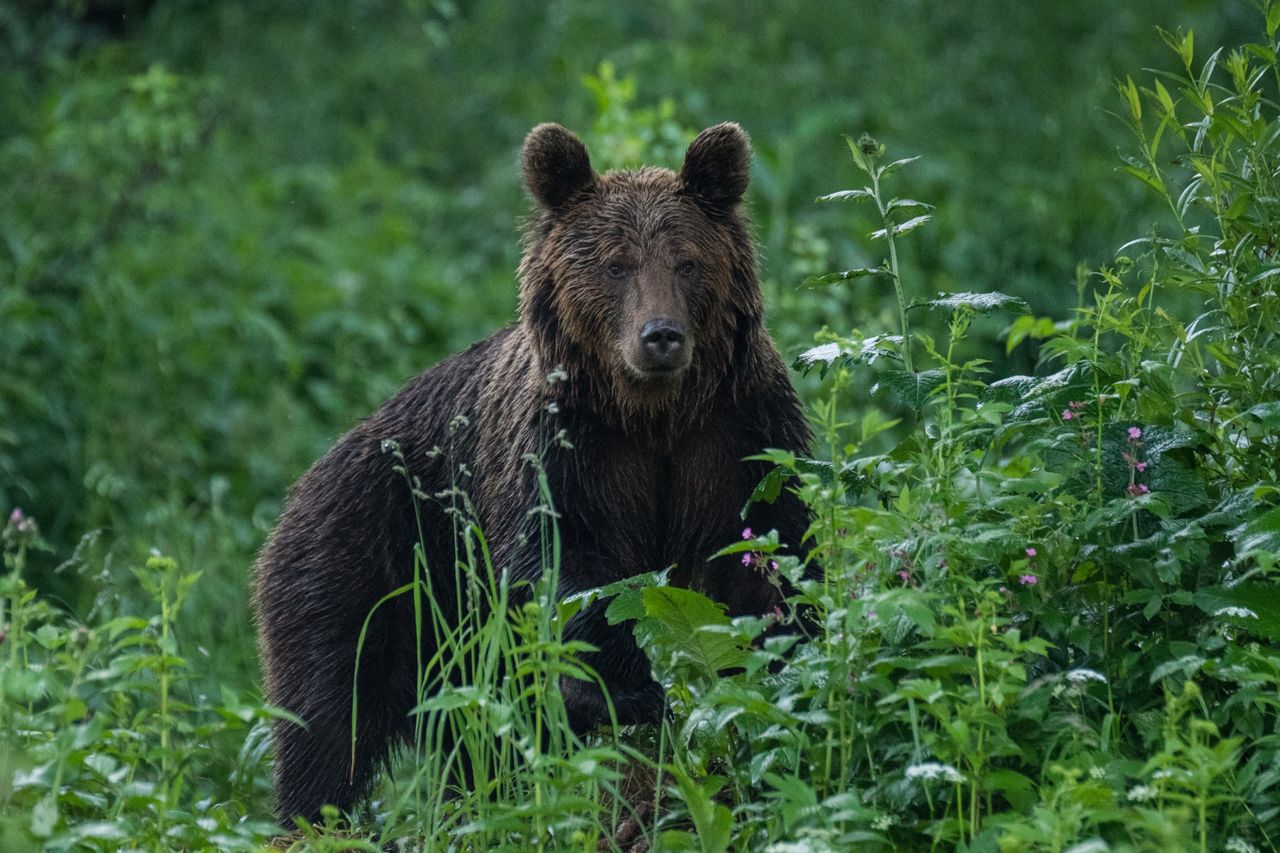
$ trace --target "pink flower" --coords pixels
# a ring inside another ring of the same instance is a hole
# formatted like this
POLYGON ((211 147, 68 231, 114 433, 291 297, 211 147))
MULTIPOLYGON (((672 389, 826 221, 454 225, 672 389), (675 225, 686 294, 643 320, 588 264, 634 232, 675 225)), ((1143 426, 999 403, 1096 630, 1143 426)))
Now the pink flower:
POLYGON ((1074 414, 1068 409, 1062 412, 1061 416, 1064 421, 1068 421, 1074 418, 1074 414))
POLYGON ((1130 495, 1135 496, 1145 495, 1149 493, 1149 487, 1145 484, 1138 483, 1136 484, 1131 484, 1127 487, 1127 491, 1130 495))
POLYGON ((745 527, 742 531, 741 535, 744 540, 748 540, 753 538, 754 534, 750 527, 745 527))
POLYGON ((9 520, 11 523, 16 524, 20 523, 23 519, 24 515, 20 507, 15 507, 12 511, 9 520))
POLYGON ((909 582, 910 578, 910 572, 904 569, 897 572, 898 577, 905 582, 909 582))
POLYGON ((1146 462, 1135 462, 1134 465, 1135 469, 1139 472, 1143 472, 1146 470, 1148 463, 1146 462))
POLYGON ((1028 558, 1033 558, 1037 556, 1037 549, 1033 547, 1029 547, 1024 550, 1028 558))
POLYGON ((771 560, 769 562, 769 567, 770 571, 777 572, 779 569, 778 562, 771 560))
POLYGON ((1019 577, 1019 583, 1025 586, 1030 586, 1035 585, 1039 582, 1037 576, 1033 574, 1024 574, 1019 577))
POLYGON ((1008 590, 1006 586, 1002 585, 999 588, 999 593, 1003 594, 1007 594, 1008 590))
POLYGON ((1142 436, 1142 430, 1137 427, 1130 427, 1128 430, 1128 436, 1130 441, 1138 441, 1142 436))
POLYGON ((749 567, 752 563, 753 559, 752 555, 749 551, 743 554, 742 561, 742 565, 749 567))

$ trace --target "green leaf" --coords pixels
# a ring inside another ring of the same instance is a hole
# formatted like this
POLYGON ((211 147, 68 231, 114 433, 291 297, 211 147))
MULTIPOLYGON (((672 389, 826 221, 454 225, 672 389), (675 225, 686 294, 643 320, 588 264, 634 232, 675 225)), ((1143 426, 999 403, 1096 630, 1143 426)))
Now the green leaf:
POLYGON ((855 200, 867 198, 874 198, 873 192, 868 188, 838 191, 816 198, 817 202, 841 201, 846 200, 855 200))
POLYGON ((1154 82, 1156 95, 1158 100, 1165 112, 1165 115, 1171 118, 1175 118, 1175 111, 1174 104, 1170 95, 1158 78, 1154 82))
POLYGON ((915 302, 908 306, 908 310, 919 308, 941 309, 953 311, 962 306, 967 306, 978 312, 986 313, 998 309, 1009 310, 1024 314, 1029 312, 1029 307, 1023 299, 998 292, 976 292, 940 293, 934 299, 915 302))
POLYGON ((914 230, 929 221, 933 217, 927 213, 907 220, 900 224, 895 224, 883 229, 876 230, 870 234, 871 239, 881 239, 885 238, 891 234, 894 236, 907 233, 914 230))
POLYGON ((1035 792, 1035 783, 1028 777, 1015 771, 1006 769, 996 769, 987 773, 982 783, 982 790, 989 792, 997 792, 1003 794, 1015 808, 1030 808, 1037 800, 1035 792))
POLYGON ((1122 170, 1141 181, 1158 192, 1164 194, 1165 190, 1163 183, 1153 174, 1141 168, 1131 165, 1123 165, 1122 170))
POLYGON ((842 282, 855 280, 867 277, 887 274, 887 270, 881 268, 858 268, 832 273, 810 276, 802 281, 801 287, 814 288, 842 282))
POLYGON ((920 159, 920 155, 916 155, 894 161, 883 167, 878 175, 882 178, 895 172, 904 166, 920 159))
POLYGON ((37 838, 48 838, 53 832, 59 821, 59 811, 55 794, 49 794, 37 802, 30 813, 30 833, 37 838))
POLYGON ((1126 77, 1126 82, 1120 85, 1120 90, 1127 102, 1130 109, 1130 114, 1134 121, 1140 121, 1142 115, 1141 102, 1137 88, 1131 77, 1126 77))
POLYGON ((1230 531, 1227 536, 1236 544, 1237 558, 1242 561, 1261 555, 1269 555, 1272 562, 1280 552, 1280 507, 1276 507, 1230 531))
POLYGON ((901 209, 911 209, 932 210, 935 206, 912 199, 906 198, 894 198, 886 204, 886 212, 890 212, 901 209))
POLYGON ((1222 586, 1202 588, 1195 593, 1194 602, 1200 609, 1216 618, 1274 642, 1280 640, 1280 585, 1249 581, 1228 588, 1222 586))
POLYGON ((1280 401, 1269 401, 1257 404, 1246 410, 1248 414, 1258 419, 1267 430, 1280 430, 1280 401))
POLYGON ((882 391, 896 404, 908 406, 917 411, 922 410, 929 397, 946 382, 946 372, 936 369, 917 372, 895 370, 885 373, 881 380, 871 389, 873 395, 882 391))
POLYGON ((819 368, 820 376, 824 377, 830 368, 838 364, 845 366, 864 363, 871 364, 880 358, 888 357, 899 361, 903 360, 898 350, 901 346, 903 340, 900 335, 885 335, 875 336, 858 341, 840 341, 817 346, 803 352, 793 361, 792 368, 806 374, 815 367, 819 368))
POLYGON ((1038 340, 1050 337, 1056 332, 1056 325, 1051 317, 1036 317, 1028 314, 1016 318, 1011 326, 1006 338, 1006 355, 1010 354, 1020 343, 1029 338, 1038 340))
POLYGON ((725 853, 729 848, 732 829, 732 815, 728 808, 714 800, 726 781, 720 776, 708 776, 700 786, 686 774, 677 770, 673 774, 696 830, 702 853, 725 853))
POLYGON ((746 663, 748 649, 743 637, 733 627, 722 606, 693 590, 668 587, 656 587, 643 590, 642 597, 645 618, 636 623, 637 640, 655 662, 678 668, 689 668, 695 676, 712 679, 723 670, 741 667, 746 663))

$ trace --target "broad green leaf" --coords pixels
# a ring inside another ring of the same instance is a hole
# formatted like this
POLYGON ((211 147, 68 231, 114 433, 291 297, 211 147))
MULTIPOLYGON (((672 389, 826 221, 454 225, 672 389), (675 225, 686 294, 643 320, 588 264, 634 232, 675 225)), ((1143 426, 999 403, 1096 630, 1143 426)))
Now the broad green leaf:
POLYGON ((908 406, 917 411, 921 411, 931 395, 946 383, 946 374, 943 370, 931 369, 923 371, 914 372, 903 370, 894 370, 886 372, 879 382, 872 389, 872 395, 882 391, 896 404, 908 406))
POLYGON ((1194 596, 1194 602, 1200 609, 1216 618, 1274 642, 1280 641, 1280 585, 1249 581, 1230 587, 1208 587, 1198 590, 1194 596))
POLYGON ((722 607, 696 591, 670 587, 646 588, 641 595, 645 616, 636 626, 637 639, 653 660, 677 667, 690 666, 696 675, 710 680, 723 670, 743 666, 749 651, 740 634, 731 628, 731 622, 722 607))

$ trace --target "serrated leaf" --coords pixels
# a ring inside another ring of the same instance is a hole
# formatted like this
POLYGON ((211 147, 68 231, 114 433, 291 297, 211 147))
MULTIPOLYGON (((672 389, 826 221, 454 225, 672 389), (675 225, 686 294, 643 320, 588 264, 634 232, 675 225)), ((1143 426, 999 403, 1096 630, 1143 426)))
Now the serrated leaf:
POLYGON ((642 596, 645 618, 636 623, 637 640, 654 661, 670 666, 691 668, 695 675, 710 679, 722 671, 742 666, 747 661, 748 649, 742 636, 731 628, 731 622, 720 606, 696 591, 670 587, 644 589, 642 596))
POLYGON ((897 370, 887 372, 883 377, 872 389, 872 394, 883 391, 896 403, 909 406, 917 411, 921 410, 931 395, 946 382, 946 373, 941 370, 933 369, 916 372, 897 370))
POLYGON ((896 198, 889 201, 886 205, 886 212, 891 212, 895 210, 912 208, 926 210, 932 210, 935 206, 909 198, 896 198))
POLYGON ((868 188, 862 188, 862 189, 846 190, 839 191, 818 197, 816 202, 824 202, 850 200, 856 200, 866 198, 873 198, 875 194, 868 188))
POLYGON ((981 397, 983 401, 1020 402, 1028 396, 1031 389, 1035 387, 1038 381, 1034 376, 1016 375, 1000 379, 991 383, 983 390, 981 397))
POLYGON ((829 369, 836 365, 871 364, 880 358, 887 357, 901 361, 901 356, 897 349, 902 343, 902 337, 898 335, 877 335, 858 342, 834 342, 814 347, 798 355, 792 364, 792 368, 806 374, 815 367, 820 368, 820 376, 824 377, 829 369))
POLYGON ((902 167, 915 161, 920 159, 920 155, 916 155, 894 161, 881 168, 878 176, 883 177, 893 173, 902 167))
POLYGON ((1202 610, 1210 615, 1239 627, 1251 633, 1273 641, 1280 641, 1280 586, 1268 583, 1247 582, 1231 587, 1205 587, 1195 592, 1194 603, 1202 610))
POLYGON ((942 309, 953 311, 961 306, 967 306, 984 314, 997 309, 1003 309, 1025 314, 1029 312, 1029 308, 1024 299, 995 291, 981 292, 939 293, 937 297, 926 301, 917 301, 908 306, 909 311, 917 308, 942 309))
MULTIPOLYGON (((932 215, 924 214, 907 220, 902 223, 889 226, 893 235, 895 236, 907 233, 914 230, 932 219, 932 215)), ((890 229, 879 229, 870 234, 871 239, 882 239, 889 235, 890 229)))
POLYGON ((882 268, 855 268, 843 271, 811 276, 803 280, 801 284, 802 287, 812 288, 884 274, 887 272, 882 268))

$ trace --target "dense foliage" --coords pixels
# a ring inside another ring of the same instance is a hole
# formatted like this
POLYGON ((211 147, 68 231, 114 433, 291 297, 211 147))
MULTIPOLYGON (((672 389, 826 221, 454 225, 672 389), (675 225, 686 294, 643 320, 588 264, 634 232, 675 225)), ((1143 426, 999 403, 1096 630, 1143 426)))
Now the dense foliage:
MULTIPOLYGON (((926 10, 911 5, 855 35, 819 4, 722 9, 671 1, 613 16, 585 4, 362 3, 352 6, 136 3, 70 3, 0 8, 0 143, 0 503, 4 507, 0 705, 0 849, 247 849, 269 842, 269 709, 256 698, 246 570, 287 484, 343 428, 420 368, 511 316, 519 202, 514 155, 524 129, 548 117, 590 130, 600 166, 677 161, 693 126, 732 116, 753 131, 758 152, 753 203, 766 251, 771 324, 811 401, 819 440, 812 460, 781 455, 757 499, 794 487, 815 509, 811 554, 779 554, 768 530, 725 546, 755 570, 798 578, 804 558, 826 569, 785 611, 732 621, 698 594, 665 586, 661 573, 604 590, 616 621, 632 621, 672 707, 663 726, 569 738, 555 680, 582 671, 560 627, 585 600, 553 601, 555 554, 536 602, 507 618, 467 620, 439 644, 453 653, 423 685, 415 743, 397 776, 349 826, 299 829, 308 849, 376 848, 393 839, 434 849, 666 849, 1266 850, 1279 845, 1280 548, 1279 4, 1265 4, 1257 43, 1215 51, 1244 13, 1188 8, 1156 37, 1152 4, 926 10), (465 764, 475 789, 450 793, 441 783, 465 764)), ((510 591, 461 512, 467 594, 503 601, 510 591)))

